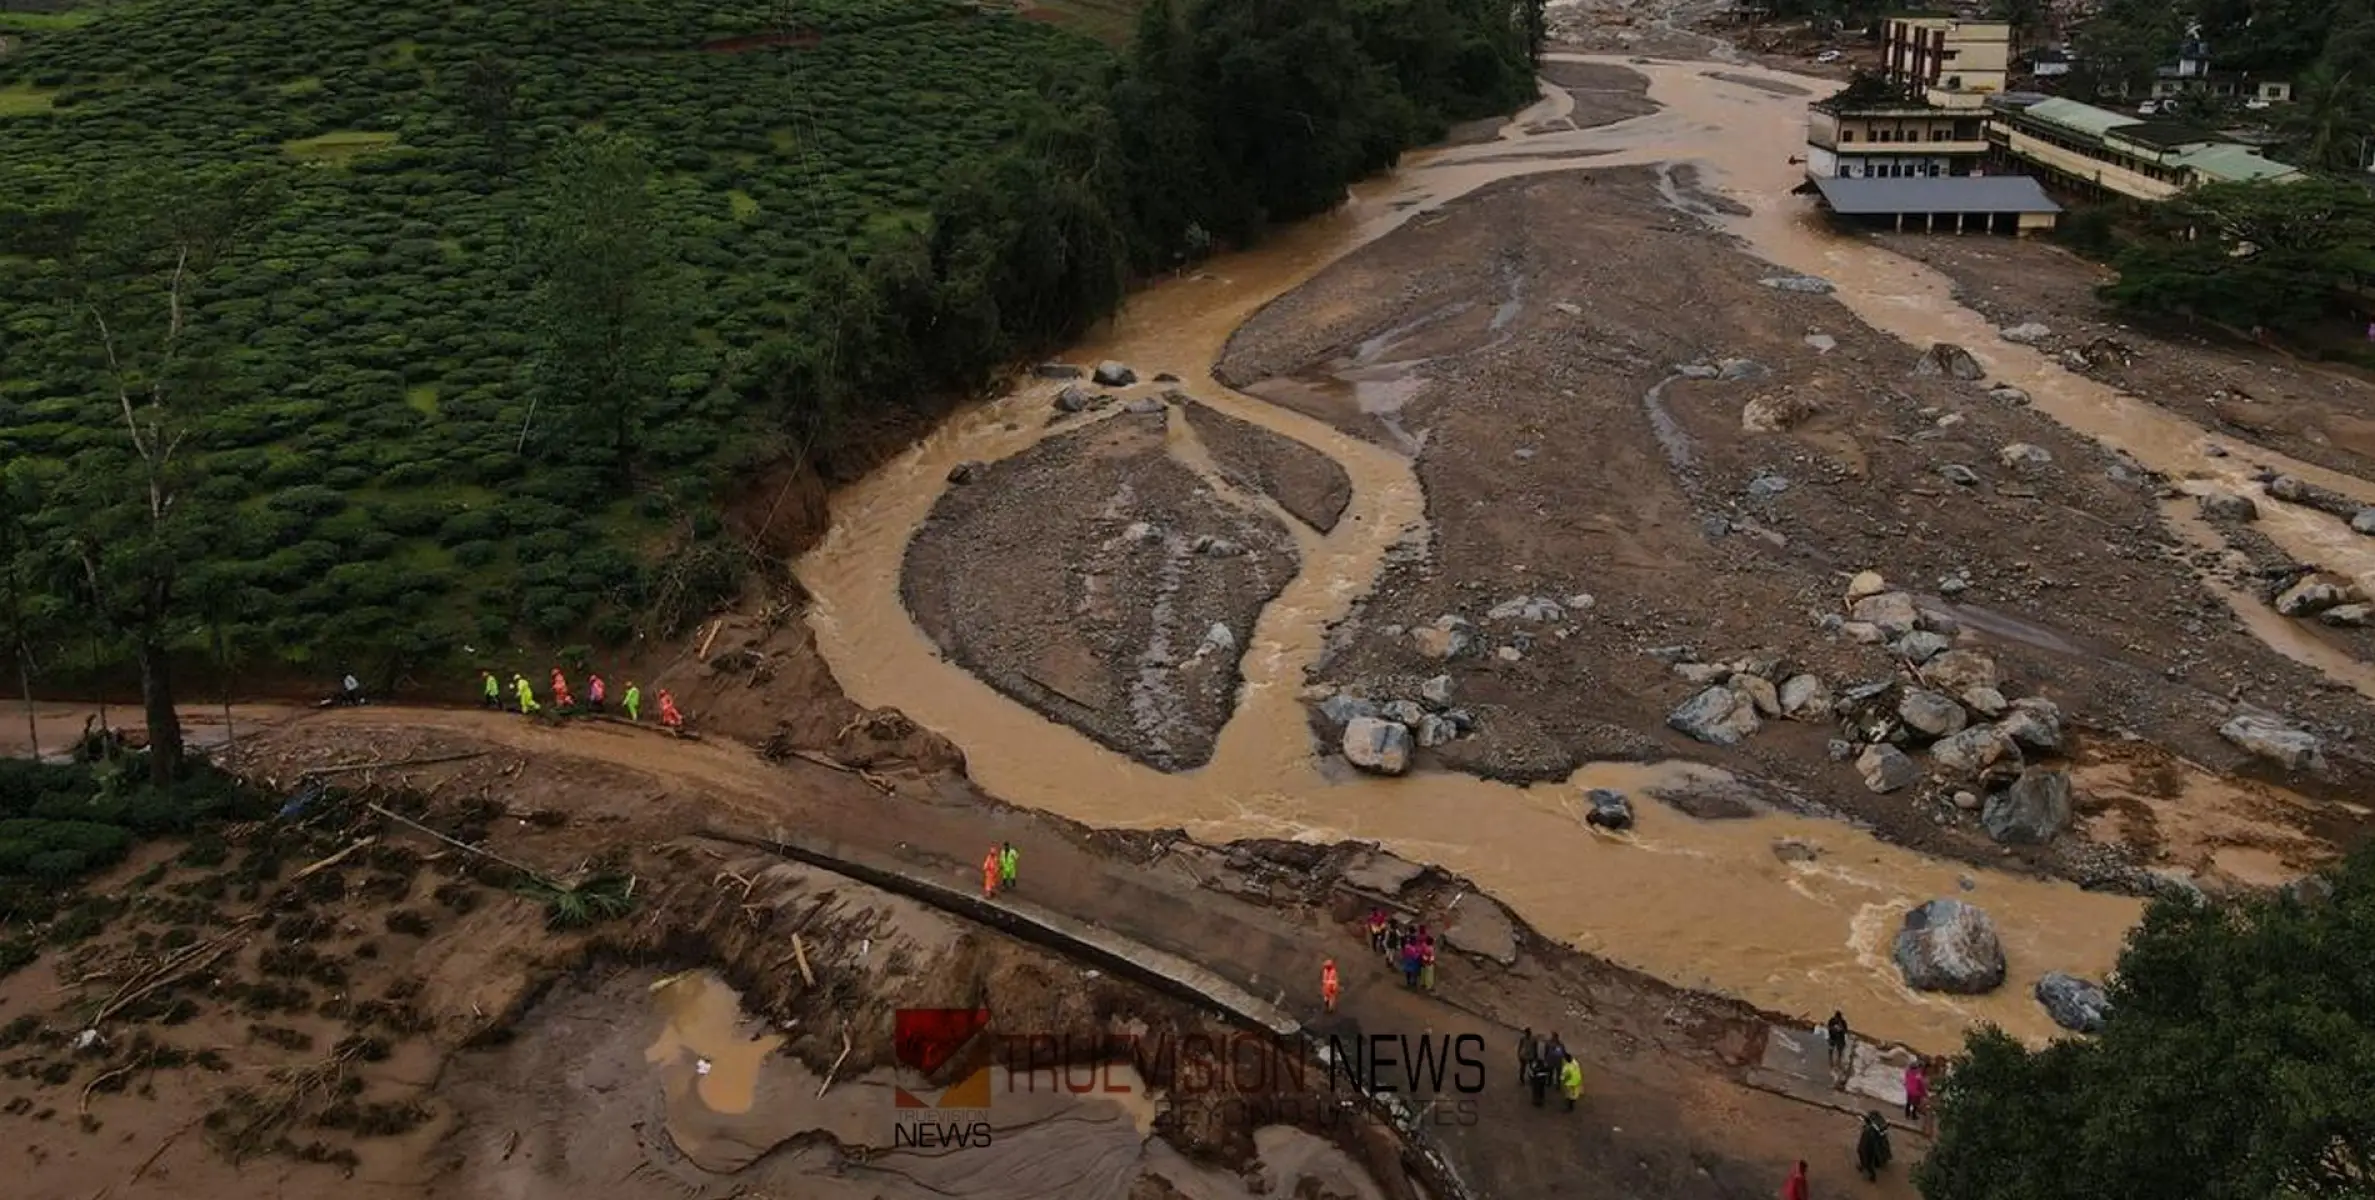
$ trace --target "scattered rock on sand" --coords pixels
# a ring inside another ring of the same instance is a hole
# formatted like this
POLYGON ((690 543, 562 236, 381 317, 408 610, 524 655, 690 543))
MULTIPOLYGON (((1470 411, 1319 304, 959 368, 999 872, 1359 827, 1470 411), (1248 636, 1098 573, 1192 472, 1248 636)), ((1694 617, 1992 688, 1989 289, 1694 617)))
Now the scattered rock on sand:
POLYGON ((1899 700, 1898 713, 1907 726, 1932 737, 1944 737, 1961 731, 1967 723, 1967 716, 1960 705, 1945 695, 1922 689, 1907 689, 1899 700))
POLYGON ((1983 718, 1993 719, 2003 715, 2009 703, 1999 690, 1993 687, 1975 687, 1962 692, 1959 697, 1964 706, 1983 718))
POLYGON ((2042 323, 2032 322, 2025 322, 2020 324, 2002 328, 1998 332, 2000 337, 2007 341, 2023 345, 2033 345, 2051 335, 2051 329, 2042 323))
POLYGON ((2224 739, 2251 754, 2278 764, 2289 770, 2315 770, 2322 766, 2322 739, 2269 713, 2244 710, 2220 727, 2219 733, 2224 739))
POLYGON ((1808 294, 1830 294, 1835 288, 1829 281, 1819 277, 1800 275, 1789 275, 1764 279, 1759 282, 1764 286, 1781 291, 1808 294))
POLYGON ((1457 912, 1444 932, 1445 941, 1453 948, 1491 960, 1505 966, 1514 964, 1517 957, 1517 944, 1514 925, 1505 910, 1495 902, 1481 895, 1470 895, 1460 903, 1457 912))
POLYGON ((1041 379, 1077 379, 1083 374, 1082 369, 1078 366, 1056 362, 1044 362, 1034 367, 1034 374, 1041 379))
POLYGON ((2048 753, 2059 752, 2063 743, 2062 715, 2058 705, 2041 697, 2025 697, 2011 702, 2011 712, 1996 726, 2002 733, 2023 749, 2048 753))
POLYGON ((1991 388, 1987 393, 1990 399, 2005 404, 2015 406, 2025 406, 2031 403, 2031 397, 2026 391, 2018 387, 2006 384, 2000 384, 1991 388))
POLYGON ((1098 385, 1110 387, 1120 387, 1131 386, 1137 382, 1137 375, 1130 367, 1117 361, 1108 360, 1099 363, 1095 369, 1092 378, 1098 385))
POLYGON ((1960 693, 1976 688, 2000 688, 2001 680, 1998 664, 1990 657, 1982 652, 1967 649, 1950 651, 1939 655, 1925 663, 1921 672, 1922 678, 1936 688, 1951 693, 1960 693))
POLYGON ((1418 746, 1423 749, 1433 749, 1454 740, 1459 736, 1458 726, 1446 717, 1430 714, 1422 715, 1415 727, 1415 737, 1418 746))
POLYGON ((1846 592, 1846 598, 1850 603, 1886 592, 1889 589, 1884 577, 1877 572, 1867 570, 1858 573, 1850 580, 1846 592))
POLYGON ((1920 625, 1920 614, 1913 598, 1905 592, 1891 591, 1868 596, 1856 601, 1849 613, 1853 621, 1873 625, 1888 637, 1898 637, 1914 631, 1920 625))
POLYGON ((2018 751, 2010 738, 1997 728, 1978 725, 1941 739, 1932 745, 1929 752, 1933 762, 1951 774, 1961 777, 1975 777, 2009 758, 2018 761, 2018 751))
POLYGON ((1957 899, 1932 900, 1909 911, 1893 944, 1893 958, 1908 986, 1917 990, 1979 995, 2002 985, 2008 965, 1991 919, 1981 909, 1957 899))
POLYGON ((950 469, 946 477, 948 482, 954 484, 965 484, 973 481, 985 469, 984 464, 977 460, 968 460, 957 464, 950 469))
POLYGON ((1892 746, 1877 744, 1866 748, 1857 760, 1857 768, 1862 775, 1868 789, 1875 793, 1884 794, 1909 786, 1920 779, 1922 771, 1910 758, 1892 746))
POLYGON ((1718 745, 1735 745, 1762 728, 1752 701, 1728 687, 1710 686, 1699 692, 1674 710, 1667 719, 1669 726, 1701 742, 1718 745))
POLYGON ((1379 712, 1377 703, 1364 698, 1340 693, 1323 700, 1319 707, 1324 718, 1334 725, 1344 726, 1356 719, 1377 716, 1379 712))
POLYGON ((1677 663, 1671 668, 1678 676, 1691 683, 1703 685, 1721 684, 1727 682, 1733 674, 1733 668, 1727 664, 1677 663))
POLYGON ((1586 794, 1592 810, 1585 817, 1587 825, 1614 830, 1629 829, 1635 817, 1628 800, 1621 792, 1604 788, 1593 788, 1586 794))
POLYGON ((1566 614, 1558 602, 1548 597, 1518 596, 1495 605, 1486 614, 1488 620, 1502 621, 1513 620, 1535 623, 1549 623, 1562 621, 1566 614))
POLYGON ((2241 522, 2255 521, 2259 515, 2257 504, 2247 497, 2224 491, 2212 490, 2199 494, 2198 503, 2200 514, 2208 519, 2241 522))
POLYGON ((2071 783, 2066 769, 2032 766, 2025 769, 2010 788, 1987 798, 1981 819, 1982 828, 1998 843, 2041 845, 2049 842, 2068 826, 2072 812, 2071 783))
POLYGON ((1065 413, 1076 413, 1087 410, 1095 406, 1097 398, 1093 392, 1077 383, 1068 384, 1058 391, 1054 401, 1054 406, 1057 411, 1065 413))
POLYGON ((1132 414, 1145 415, 1163 412, 1165 406, 1160 399, 1150 396, 1142 396, 1126 402, 1125 411, 1132 414))
POLYGON ((1434 676, 1423 682, 1420 688, 1421 698, 1429 703, 1440 706, 1449 704, 1454 693, 1454 682, 1448 674, 1434 676))
POLYGON ((2375 535, 2375 506, 2358 510, 2350 519, 2349 524, 2354 531, 2363 534, 2375 535))
POLYGON ((1735 673, 1729 682, 1731 687, 1749 699, 1759 716, 1771 718, 1782 715, 1783 710, 1780 704, 1777 690, 1771 682, 1763 677, 1752 673, 1735 673))
POLYGON ((2033 993, 2058 1026, 2080 1033, 2095 1034, 2102 1032, 2110 1012, 2108 996, 2102 987, 2091 981, 2055 970, 2043 976, 2034 987, 2033 993))
POLYGON ((1819 856, 1819 848, 1812 843, 1793 837, 1782 837, 1774 840, 1771 846, 1774 856, 1782 862, 1812 862, 1819 856))
POLYGON ((1963 381, 1978 381, 1986 375, 1985 369, 1968 350, 1954 343, 1940 342, 1932 345, 1916 363, 1915 374, 1927 376, 1942 376, 1963 381))
POLYGON ((2352 598, 2348 590, 2340 586, 2317 579, 2313 576, 2304 579, 2278 595, 2274 601, 2275 608, 2282 615, 2293 617, 2312 616, 2347 602, 2352 598))
POLYGON ((1999 450, 1998 457, 2000 463, 2006 468, 2024 472, 2036 471, 2051 465, 2052 459, 2050 452, 2041 447, 2029 443, 2015 442, 2006 445, 1999 450))
POLYGON ((1812 397, 1791 390, 1750 399, 1742 409, 1741 424, 1744 431, 1751 433, 1778 433, 1792 429, 1820 411, 1821 405, 1812 397))
POLYGON ((1777 691, 1781 714, 1797 719, 1816 720, 1828 715, 1832 701, 1829 691, 1818 677, 1810 674, 1799 674, 1786 679, 1777 691))
POLYGON ((2348 519, 2355 519, 2356 514, 2363 510, 2357 502, 2338 492, 2290 475, 2281 475, 2266 483, 2267 494, 2278 500, 2320 509, 2348 519))
POLYGON ((1876 645, 1885 641, 1887 635, 1878 625, 1863 621, 1847 621, 1840 626, 1840 633, 1851 641, 1866 645, 1876 645))
POLYGON ((1938 472, 1941 477, 1951 483, 1961 487, 1976 487, 1982 482, 1981 477, 1968 466, 1961 464, 1947 464, 1940 467, 1938 472))
POLYGON ((1394 700, 1380 706, 1379 715, 1388 720, 1408 726, 1415 726, 1426 714, 1418 703, 1408 700, 1394 700))
POLYGON ((1348 723, 1341 741, 1341 749, 1346 759, 1356 767, 1369 772, 1388 775, 1401 775, 1408 769, 1411 746, 1410 731, 1400 723, 1372 717, 1356 717, 1348 723))
POLYGON ((1433 625, 1411 630, 1410 635, 1422 655, 1432 660, 1444 660, 1459 657, 1473 645, 1472 627, 1466 620, 1455 615, 1447 614, 1438 618, 1433 625))
POLYGON ((1837 348, 1837 340, 1830 335, 1819 333, 1813 333, 1805 336, 1803 342, 1818 353, 1826 354, 1837 348))
POLYGON ((1951 640, 1940 634, 1922 630, 1917 630, 1898 639, 1893 646, 1894 651, 1902 657, 1918 665, 1926 662, 1948 651, 1952 644, 1951 640))

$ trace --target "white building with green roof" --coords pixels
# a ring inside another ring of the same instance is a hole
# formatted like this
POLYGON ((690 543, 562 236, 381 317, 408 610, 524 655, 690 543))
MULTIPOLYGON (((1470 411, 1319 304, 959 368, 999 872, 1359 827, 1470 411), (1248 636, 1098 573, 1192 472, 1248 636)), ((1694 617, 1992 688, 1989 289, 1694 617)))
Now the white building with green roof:
POLYGON ((2264 181, 2283 182, 2302 177, 2298 168, 2266 158, 2251 148, 2178 122, 2149 120, 2063 98, 2012 94, 1990 98, 1993 119, 1987 136, 1996 151, 2039 172, 2066 188, 2154 202, 2204 183, 2264 181))

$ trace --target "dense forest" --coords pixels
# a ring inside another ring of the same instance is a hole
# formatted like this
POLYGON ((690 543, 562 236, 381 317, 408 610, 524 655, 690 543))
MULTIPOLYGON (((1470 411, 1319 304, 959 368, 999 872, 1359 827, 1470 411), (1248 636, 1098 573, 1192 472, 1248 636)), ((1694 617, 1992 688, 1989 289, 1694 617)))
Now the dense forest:
POLYGON ((992 379, 1019 356, 1061 344, 1116 308, 1128 283, 1338 203, 1348 183, 1445 127, 1531 98, 1541 0, 1151 0, 1124 52, 1064 28, 937 0, 481 2, 145 0, 45 23, 0 72, 0 463, 0 636, 26 689, 137 667, 155 700, 178 667, 362 674, 376 684, 532 643, 611 642, 678 627, 739 585, 749 553, 725 521, 725 503, 762 470, 822 473, 992 379))

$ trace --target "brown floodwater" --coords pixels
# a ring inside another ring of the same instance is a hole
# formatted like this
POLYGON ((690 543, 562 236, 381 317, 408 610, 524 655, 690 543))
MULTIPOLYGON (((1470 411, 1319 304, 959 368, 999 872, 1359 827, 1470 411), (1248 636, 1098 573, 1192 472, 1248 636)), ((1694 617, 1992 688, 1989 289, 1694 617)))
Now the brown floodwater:
MULTIPOLYGON (((1640 795, 1712 770, 1691 764, 1589 764, 1561 785, 1513 786, 1445 773, 1386 779, 1325 773, 1298 695, 1327 631, 1373 584, 1389 547, 1424 536, 1424 497, 1408 457, 1208 379, 1228 335, 1252 313, 1348 252, 1417 216, 1500 179, 1544 171, 1690 162, 1702 187, 1744 207, 1746 215, 1710 216, 1779 267, 1831 279, 1838 299, 1868 323, 1913 345, 1957 341, 2054 418, 2171 476, 2242 488, 2244 464, 2203 456, 2204 431, 2179 417, 2066 372, 2040 353, 1999 340, 1983 318, 1955 303, 1945 277, 1862 240, 1831 235, 1811 217, 1786 152, 1800 143, 1806 100, 1779 87, 1824 94, 1828 82, 1743 66, 1710 78, 1698 66, 1574 56, 1642 71, 1660 112, 1596 129, 1531 132, 1565 117, 1571 104, 1557 88, 1490 142, 1410 156, 1394 174, 1362 185, 1343 209, 1134 296, 1125 312, 1066 358, 1125 360, 1142 372, 1175 371, 1201 402, 1327 453, 1349 472, 1354 498, 1332 534, 1299 534, 1303 569, 1263 613, 1244 652, 1241 699, 1206 768, 1174 775, 1144 767, 1010 700, 941 656, 903 610, 898 587, 904 549, 958 461, 1012 456, 1042 438, 1049 387, 1033 385, 961 415, 835 500, 833 529, 798 565, 820 647, 853 700, 897 707, 961 745, 975 781, 1003 800, 1110 827, 1182 827, 1198 838, 1367 839, 1470 877, 1545 934, 1680 985, 1717 990, 1810 1018, 1844 1007, 1864 1030, 1931 1050, 1951 1049, 1968 1023, 1985 1018, 2032 1039, 2053 1031, 2029 988, 2047 970, 2103 974, 2140 909, 2135 900, 1928 858, 1838 823, 1781 815, 1709 823, 1648 802, 1629 835, 1596 834, 1579 821, 1583 789, 1607 785, 1640 795), (1943 895, 1972 899, 1995 918, 2012 967, 2006 986, 1986 997, 1948 997, 1908 991, 1888 961, 1889 941, 1908 906, 1943 895), (1821 846, 1817 861, 1782 863, 1770 847, 1785 836, 1821 846)), ((2270 510, 2261 528, 2293 554, 2358 574, 2375 571, 2375 547, 2323 513, 2270 510)), ((2363 482, 2263 453, 2266 464, 2357 496, 2370 492, 2363 482)), ((1202 468, 1192 441, 1175 437, 1174 453, 1202 468)), ((2267 864, 2229 860, 2238 875, 2267 864)))

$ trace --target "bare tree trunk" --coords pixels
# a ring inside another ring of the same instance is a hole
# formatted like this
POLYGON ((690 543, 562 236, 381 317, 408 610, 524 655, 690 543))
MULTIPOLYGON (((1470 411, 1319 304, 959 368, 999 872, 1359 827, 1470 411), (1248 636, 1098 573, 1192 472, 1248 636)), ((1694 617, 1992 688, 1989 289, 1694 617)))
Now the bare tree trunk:
POLYGON ((97 637, 94 635, 91 642, 91 662, 94 680, 102 680, 96 691, 100 732, 104 735, 109 727, 108 709, 105 697, 105 686, 100 673, 101 667, 101 656, 97 637))
POLYGON ((22 698, 25 706, 28 729, 33 759, 38 762, 42 757, 35 704, 30 686, 29 673, 24 655, 20 653, 18 657, 18 670, 22 698))
POLYGON ((161 638, 153 633, 144 633, 140 639, 139 658, 152 779, 159 785, 168 785, 179 777, 184 755, 183 735, 174 702, 168 651, 161 638))
POLYGON ((227 638, 218 620, 214 629, 219 670, 221 677, 221 701, 224 721, 225 739, 223 753, 216 760, 218 766, 227 765, 231 752, 235 749, 236 737, 232 714, 231 670, 229 662, 227 638))

